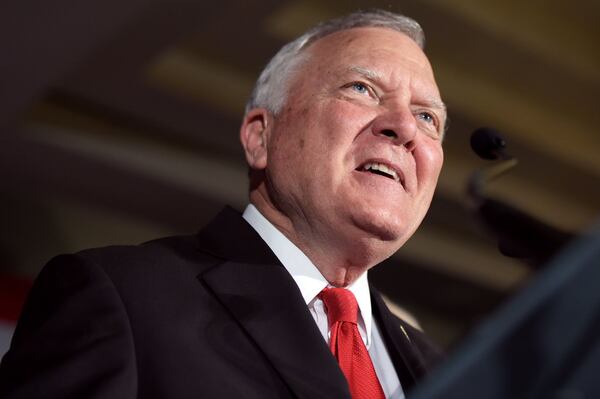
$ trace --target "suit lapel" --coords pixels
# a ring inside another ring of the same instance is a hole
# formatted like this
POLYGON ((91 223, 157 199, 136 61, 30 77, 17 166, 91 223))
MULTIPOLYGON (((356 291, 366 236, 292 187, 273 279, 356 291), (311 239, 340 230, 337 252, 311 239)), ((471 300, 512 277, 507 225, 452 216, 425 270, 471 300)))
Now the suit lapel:
POLYGON ((212 291, 217 298, 230 312, 269 360, 298 398, 350 398, 346 381, 307 308, 295 283, 287 271, 280 264, 272 252, 248 224, 234 211, 226 210, 201 233, 202 249, 224 259, 224 261, 201 273, 199 277, 212 291))
POLYGON ((404 390, 408 391, 426 374, 427 369, 418 348, 412 340, 409 334, 412 330, 390 313, 380 294, 371 286, 370 288, 374 315, 376 319, 389 354, 404 390))

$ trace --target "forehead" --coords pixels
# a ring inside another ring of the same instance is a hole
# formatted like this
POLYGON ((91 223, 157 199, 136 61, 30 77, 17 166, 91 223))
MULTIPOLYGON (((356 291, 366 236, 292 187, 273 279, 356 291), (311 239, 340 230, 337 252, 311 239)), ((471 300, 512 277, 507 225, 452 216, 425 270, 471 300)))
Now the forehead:
POLYGON ((391 76, 399 72, 406 75, 407 71, 413 76, 426 80, 435 85, 433 74, 429 61, 422 50, 413 40, 403 33, 389 28, 373 27, 359 27, 333 33, 317 40, 306 49, 307 59, 303 69, 308 70, 312 73, 330 72, 337 74, 352 67, 375 68, 379 74, 391 76))

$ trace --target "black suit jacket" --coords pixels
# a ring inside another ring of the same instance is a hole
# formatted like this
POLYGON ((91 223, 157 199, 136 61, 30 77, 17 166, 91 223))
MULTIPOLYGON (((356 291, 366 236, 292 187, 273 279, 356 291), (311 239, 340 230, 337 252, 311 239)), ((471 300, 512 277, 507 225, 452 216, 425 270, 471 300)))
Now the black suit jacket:
MULTIPOLYGON (((102 248, 54 258, 37 278, 18 325, 10 349, 0 365, 0 398, 290 398, 350 398, 347 384, 308 310, 294 281, 267 246, 237 212, 227 208, 196 236, 166 238, 135 246, 102 248)), ((393 316, 373 288, 373 311, 404 389, 410 389, 439 359, 439 352, 421 333, 393 316), (401 333, 398 325, 403 325, 410 338, 401 333)))

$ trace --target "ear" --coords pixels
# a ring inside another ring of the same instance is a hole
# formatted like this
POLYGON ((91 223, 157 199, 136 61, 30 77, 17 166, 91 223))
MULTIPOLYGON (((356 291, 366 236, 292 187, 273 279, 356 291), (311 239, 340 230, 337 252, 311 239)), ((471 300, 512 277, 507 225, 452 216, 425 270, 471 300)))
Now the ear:
POLYGON ((267 141, 271 123, 269 111, 263 108, 257 108, 249 111, 244 117, 240 130, 240 138, 248 164, 251 168, 261 170, 266 168, 267 164, 267 141))

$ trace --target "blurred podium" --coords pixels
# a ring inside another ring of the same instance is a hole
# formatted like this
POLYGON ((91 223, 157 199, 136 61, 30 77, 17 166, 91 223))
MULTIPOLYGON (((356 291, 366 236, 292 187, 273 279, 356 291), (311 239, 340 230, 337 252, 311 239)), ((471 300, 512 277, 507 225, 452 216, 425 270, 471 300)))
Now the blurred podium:
POLYGON ((496 313, 478 327, 450 357, 417 388, 409 395, 408 399, 593 399, 600 399, 600 229, 598 225, 595 230, 571 243, 541 271, 535 278, 496 313))

